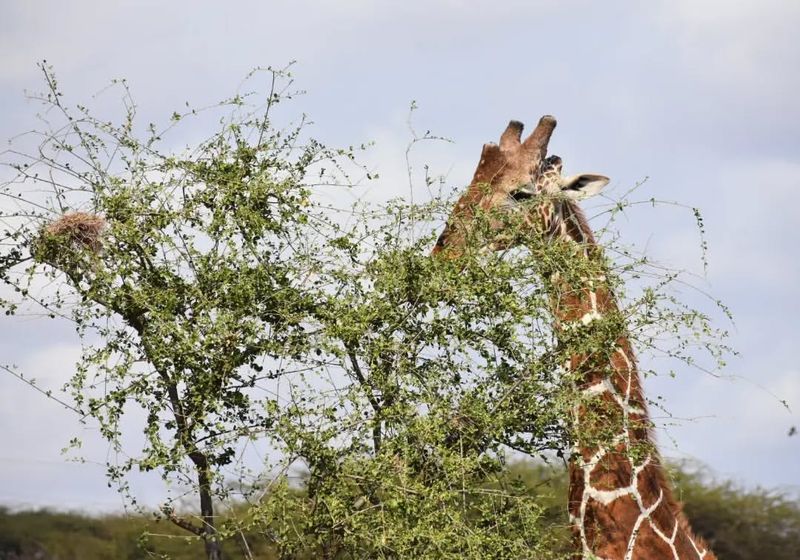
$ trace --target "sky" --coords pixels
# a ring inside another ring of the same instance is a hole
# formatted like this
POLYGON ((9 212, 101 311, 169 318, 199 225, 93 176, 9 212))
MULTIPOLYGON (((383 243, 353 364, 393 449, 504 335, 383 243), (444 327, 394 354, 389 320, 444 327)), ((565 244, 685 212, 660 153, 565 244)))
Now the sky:
MULTIPOLYGON (((460 0, 218 1, 14 1, 0 3, 0 142, 35 126, 36 105, 24 96, 43 87, 37 61, 52 63, 70 103, 88 102, 114 78, 127 78, 143 119, 163 122, 186 102, 202 106, 233 94, 247 72, 258 66, 283 66, 292 60, 296 86, 307 91, 293 105, 314 120, 309 133, 332 146, 376 142, 362 159, 382 177, 370 185, 370 196, 424 196, 424 185, 409 186, 406 171, 409 107, 415 100, 414 129, 448 137, 453 142, 416 145, 411 162, 417 172, 426 163, 455 187, 468 184, 483 143, 496 140, 510 118, 526 122, 530 130, 542 114, 553 114, 560 120, 549 148, 564 158, 567 173, 596 172, 611 176, 610 197, 646 179, 640 197, 670 200, 701 209, 707 231, 709 268, 704 271, 692 212, 673 207, 631 212, 619 225, 623 242, 645 247, 654 260, 696 273, 697 286, 723 300, 734 314, 731 343, 740 352, 721 378, 688 370, 677 376, 647 379, 646 392, 663 397, 673 415, 657 433, 664 456, 701 462, 717 474, 748 486, 800 488, 800 436, 789 437, 789 428, 800 425, 800 370, 795 349, 800 336, 800 251, 793 237, 800 200, 800 42, 800 3, 793 0, 655 0, 645 3, 579 0, 473 2, 460 0)), ((121 499, 105 485, 103 465, 110 453, 96 432, 13 377, 0 371, 0 505, 110 511, 122 507, 121 499), (76 433, 83 436, 85 463, 67 463, 59 452, 76 433)), ((14 363, 43 388, 57 389, 69 377, 80 352, 70 325, 33 318, 0 318, 0 363, 14 363)), ((157 482, 142 479, 134 484, 146 502, 157 503, 162 490, 157 482)), ((202 138, 202 131, 188 131, 183 145, 202 138)))

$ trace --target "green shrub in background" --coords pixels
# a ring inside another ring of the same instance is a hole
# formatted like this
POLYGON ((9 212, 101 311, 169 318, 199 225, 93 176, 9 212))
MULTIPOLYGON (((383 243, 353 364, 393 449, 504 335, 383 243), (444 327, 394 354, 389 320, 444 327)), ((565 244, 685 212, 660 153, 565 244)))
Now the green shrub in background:
MULTIPOLYGON (((733 482, 714 478, 709 472, 687 464, 673 470, 674 479, 692 524, 702 536, 710 542, 722 560, 795 560, 800 549, 800 502, 795 492, 742 487, 733 482)), ((12 512, 0 509, 0 560, 104 560, 157 558, 164 555, 177 560, 197 558, 196 544, 186 541, 184 532, 166 521, 156 522, 140 516, 114 516, 92 517, 75 514, 42 511, 12 512)), ((555 538, 552 543, 556 550, 567 552, 570 546, 565 501, 567 482, 563 467, 526 463, 514 463, 508 467, 509 477, 520 480, 528 494, 543 508, 545 523, 553 527, 555 538)), ((262 560, 275 560, 280 556, 269 538, 254 532, 246 537, 251 557, 262 560)), ((248 558, 241 540, 225 543, 225 554, 231 558, 248 558)), ((314 558, 308 553, 297 558, 314 558)))

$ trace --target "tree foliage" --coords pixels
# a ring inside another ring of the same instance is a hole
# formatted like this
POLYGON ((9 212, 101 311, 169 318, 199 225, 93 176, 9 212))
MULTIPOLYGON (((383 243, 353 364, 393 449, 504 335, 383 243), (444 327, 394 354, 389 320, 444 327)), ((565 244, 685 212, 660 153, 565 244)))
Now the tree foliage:
POLYGON ((333 208, 324 202, 349 187, 348 169, 357 171, 354 149, 330 149, 305 136, 302 123, 279 130, 274 124, 275 105, 291 97, 289 73, 271 70, 266 103, 241 94, 213 108, 222 114, 218 131, 192 149, 176 150, 164 140, 198 111, 176 113, 165 131, 150 125, 139 139, 135 106, 122 82, 125 115, 119 126, 94 117, 87 108, 66 106, 51 69, 43 65, 48 90, 39 97, 49 116, 35 151, 8 151, 16 178, 5 184, 0 279, 15 293, 3 301, 8 315, 38 304, 52 316, 72 320, 83 343, 83 357, 66 385, 74 410, 87 422, 95 422, 123 459, 108 464, 108 477, 136 505, 126 479, 131 470, 157 473, 175 489, 158 513, 204 542, 208 558, 221 558, 223 542, 260 534, 281 558, 558 558, 561 537, 544 504, 505 468, 510 455, 570 454, 574 438, 567 418, 582 397, 560 367, 572 354, 602 352, 627 331, 640 348, 694 364, 698 348, 718 360, 725 350, 704 314, 682 304, 665 289, 678 277, 651 273, 645 260, 618 248, 615 262, 600 260, 619 296, 625 298, 622 280, 634 278, 646 285, 626 301, 620 316, 596 322, 555 343, 546 277, 553 271, 576 278, 598 274, 570 245, 549 243, 543 235, 524 230, 514 216, 477 216, 466 253, 456 261, 428 257, 429 248, 452 203, 448 192, 419 205, 396 199, 388 204, 333 208), (502 218, 508 236, 523 243, 508 251, 484 251, 502 218), (127 417, 141 418, 142 448, 131 450, 122 428, 127 417), (194 515, 176 499, 187 489, 197 500, 194 515))

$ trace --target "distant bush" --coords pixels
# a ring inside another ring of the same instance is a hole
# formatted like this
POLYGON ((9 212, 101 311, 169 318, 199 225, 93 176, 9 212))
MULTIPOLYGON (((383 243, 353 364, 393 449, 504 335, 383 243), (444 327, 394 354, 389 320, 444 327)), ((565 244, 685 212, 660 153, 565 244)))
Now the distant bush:
MULTIPOLYGON (((708 541, 721 560, 797 560, 800 556, 800 502, 792 492, 743 487, 731 481, 718 481, 708 470, 692 465, 682 465, 674 471, 675 486, 694 529, 708 541)), ((0 560, 133 560, 151 558, 193 559, 197 557, 197 550, 176 527, 165 521, 156 521, 140 516, 111 515, 102 517, 92 517, 76 513, 63 513, 43 510, 37 511, 15 512, 0 508, 0 560)), ((545 517, 561 538, 554 541, 559 553, 569 551, 569 533, 565 502, 567 482, 564 469, 540 464, 516 463, 508 467, 508 474, 522 484, 545 509, 545 517)), ((246 534, 250 557, 266 560, 277 560, 278 554, 262 535, 246 534)), ((234 538, 226 542, 224 547, 227 558, 248 558, 248 554, 234 538)))
POLYGON ((800 501, 796 492, 754 488, 745 488, 731 481, 719 481, 706 470, 685 465, 675 473, 676 485, 685 505, 685 510, 695 531, 704 537, 721 560, 747 560, 751 559, 796 560, 800 557, 800 501))

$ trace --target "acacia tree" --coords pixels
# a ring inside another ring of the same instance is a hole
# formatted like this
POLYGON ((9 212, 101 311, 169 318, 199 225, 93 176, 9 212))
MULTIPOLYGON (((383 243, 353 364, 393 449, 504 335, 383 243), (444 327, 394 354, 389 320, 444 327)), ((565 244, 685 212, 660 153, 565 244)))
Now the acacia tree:
MULTIPOLYGON (((52 190, 43 202, 26 198, 26 208, 6 215, 8 250, 3 257, 3 279, 27 297, 41 275, 61 284, 41 302, 54 316, 67 309, 80 334, 97 333, 102 343, 85 345, 81 364, 69 384, 78 411, 98 421, 104 437, 120 448, 120 417, 137 404, 146 414, 146 445, 141 454, 109 468, 109 476, 125 489, 124 475, 131 469, 160 470, 163 476, 195 481, 200 513, 198 522, 178 517, 167 504, 163 510, 174 522, 203 539, 209 559, 221 557, 213 500, 221 469, 234 460, 238 437, 268 432, 278 413, 274 400, 253 397, 250 391, 263 376, 262 359, 301 355, 310 345, 302 324, 315 302, 301 284, 308 270, 304 262, 314 215, 307 209, 309 190, 301 183, 310 165, 335 156, 314 142, 297 146, 299 128, 281 134, 270 129, 269 110, 280 98, 273 90, 261 117, 226 123, 220 132, 185 155, 163 155, 156 150, 163 133, 151 127, 145 141, 134 138, 135 106, 129 102, 123 125, 116 126, 97 120, 79 106, 77 116, 63 103, 52 71, 43 65, 48 91, 40 98, 60 121, 44 132, 38 154, 14 164, 21 178, 38 186, 44 180, 52 190)), ((244 100, 235 97, 224 105, 240 108, 244 100)), ((187 115, 174 114, 173 123, 187 115)))
MULTIPOLYGON (((120 126, 95 118, 87 108, 69 109, 48 66, 42 66, 48 90, 38 98, 47 109, 48 123, 34 152, 6 152, 17 176, 5 185, 0 279, 17 294, 2 301, 8 314, 31 304, 73 321, 85 347, 81 361, 67 385, 75 411, 98 424, 104 437, 129 458, 108 465, 108 477, 135 503, 126 480, 131 470, 154 471, 173 484, 189 488, 197 503, 194 515, 166 501, 159 513, 203 541, 207 558, 222 558, 224 543, 236 537, 249 558, 257 544, 243 535, 261 534, 267 547, 282 557, 471 558, 556 557, 560 532, 551 528, 544 508, 504 466, 509 453, 568 455, 573 437, 565 420, 581 397, 558 368, 571 354, 616 339, 618 328, 596 329, 571 343, 556 344, 542 271, 557 268, 566 274, 587 275, 568 248, 550 244, 508 216, 478 216, 465 255, 456 262, 429 258, 428 250, 452 202, 445 193, 417 206, 398 199, 386 205, 360 205, 339 214, 318 196, 343 187, 354 150, 331 150, 304 136, 302 125, 280 130, 272 125, 275 106, 291 94, 289 73, 271 70, 266 103, 255 107, 247 96, 237 96, 215 107, 226 111, 219 130, 195 148, 178 152, 164 147, 166 133, 197 113, 175 113, 166 131, 150 126, 142 139, 136 137, 136 110, 124 84, 125 115, 120 126), (501 218, 509 235, 525 236, 525 243, 508 252, 481 252, 501 218), (121 419, 141 410, 146 444, 138 451, 127 448, 121 419), (266 461, 247 460, 254 448, 267 454, 266 461), (301 472, 303 484, 291 482, 301 472)), ((676 277, 660 275, 622 310, 639 345, 691 363, 693 341, 719 358, 720 349, 703 336, 719 340, 705 316, 670 297, 663 289, 676 277)), ((620 277, 642 277, 644 260, 620 254, 614 269, 620 277)))

